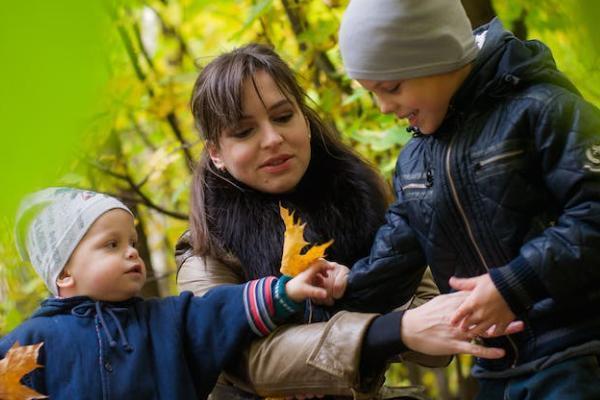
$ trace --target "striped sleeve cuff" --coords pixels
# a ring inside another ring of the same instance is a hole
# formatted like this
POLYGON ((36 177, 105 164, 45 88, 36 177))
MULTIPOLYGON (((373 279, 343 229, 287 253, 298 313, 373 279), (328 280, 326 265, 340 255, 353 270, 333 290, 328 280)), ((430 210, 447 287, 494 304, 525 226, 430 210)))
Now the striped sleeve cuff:
POLYGON ((490 269, 490 276, 494 284, 515 315, 523 315, 536 302, 548 296, 548 292, 542 283, 540 278, 532 267, 528 263, 524 257, 519 256, 503 267, 490 269))
POLYGON ((289 299, 285 291, 285 285, 290 278, 285 276, 278 279, 272 276, 247 282, 244 287, 243 297, 246 316, 251 328, 255 334, 261 337, 266 336, 276 328, 278 322, 303 309, 303 303, 297 303, 289 299))

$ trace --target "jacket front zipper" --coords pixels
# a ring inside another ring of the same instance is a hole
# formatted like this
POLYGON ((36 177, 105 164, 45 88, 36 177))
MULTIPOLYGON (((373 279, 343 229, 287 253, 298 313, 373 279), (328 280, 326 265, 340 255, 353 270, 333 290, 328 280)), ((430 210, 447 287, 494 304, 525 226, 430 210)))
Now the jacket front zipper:
MULTIPOLYGON (((489 274, 489 267, 485 259, 481 250, 476 241, 468 219, 460 201, 458 195, 451 173, 451 157, 452 145, 453 145, 457 135, 453 135, 448 146, 445 162, 446 172, 453 198, 467 231, 469 238, 479 257, 482 264, 489 274)), ((511 367, 515 366, 519 357, 519 353, 516 345, 510 336, 506 335, 507 338, 515 353, 515 357, 511 367)), ((514 155, 516 152, 507 153, 490 158, 484 161, 487 162, 493 162, 489 160, 495 159, 493 161, 514 155)))

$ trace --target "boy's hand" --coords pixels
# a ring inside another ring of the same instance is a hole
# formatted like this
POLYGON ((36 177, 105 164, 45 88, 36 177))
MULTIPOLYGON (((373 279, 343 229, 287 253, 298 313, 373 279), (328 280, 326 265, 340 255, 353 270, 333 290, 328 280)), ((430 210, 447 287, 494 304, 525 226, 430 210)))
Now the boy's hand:
POLYGON ((314 262, 310 267, 296 276, 286 283, 286 293, 288 298, 296 302, 300 302, 308 298, 315 300, 327 300, 328 292, 325 287, 325 282, 327 279, 328 272, 334 268, 329 262, 314 262))
MULTIPOLYGON (((401 325, 401 337, 405 345, 412 350, 432 355, 448 355, 460 353, 472 354, 477 357, 493 359, 504 357, 505 351, 500 348, 490 348, 470 342, 476 335, 471 332, 465 332, 459 328, 449 323, 449 317, 469 296, 469 292, 456 292, 451 294, 439 295, 421 306, 405 311, 401 325)), ((519 321, 510 324, 502 335, 515 333, 523 330, 523 323, 519 321)))
POLYGON ((322 287, 327 290, 327 297, 323 299, 316 299, 313 301, 317 304, 323 304, 329 306, 333 305, 335 301, 343 296, 347 286, 347 278, 350 270, 346 266, 333 262, 331 262, 321 258, 314 263, 322 263, 330 266, 326 276, 322 283, 322 287))
POLYGON ((450 322, 455 326, 460 324, 460 328, 464 331, 468 331, 477 336, 496 336, 502 334, 508 326, 516 317, 507 304, 495 286, 489 274, 485 274, 474 278, 460 278, 452 277, 449 282, 450 286, 456 290, 470 292, 469 295, 452 316, 450 322))

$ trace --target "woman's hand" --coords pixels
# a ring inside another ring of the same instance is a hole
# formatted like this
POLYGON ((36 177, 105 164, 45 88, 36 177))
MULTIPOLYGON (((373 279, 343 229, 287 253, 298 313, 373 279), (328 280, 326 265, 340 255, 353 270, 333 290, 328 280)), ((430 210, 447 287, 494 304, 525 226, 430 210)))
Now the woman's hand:
MULTIPOLYGON (((460 353, 471 354, 477 357, 494 359, 504 357, 504 350, 499 348, 488 348, 471 342, 476 336, 474 332, 464 331, 460 328, 451 324, 450 319, 453 314, 469 296, 469 292, 457 292, 438 296, 422 306, 408 310, 404 314, 401 326, 401 336, 405 345, 412 350, 431 355, 450 355, 460 353)), ((521 331, 525 327, 522 321, 516 321, 509 324, 503 332, 496 332, 488 331, 481 336, 487 337, 511 334, 521 331)))

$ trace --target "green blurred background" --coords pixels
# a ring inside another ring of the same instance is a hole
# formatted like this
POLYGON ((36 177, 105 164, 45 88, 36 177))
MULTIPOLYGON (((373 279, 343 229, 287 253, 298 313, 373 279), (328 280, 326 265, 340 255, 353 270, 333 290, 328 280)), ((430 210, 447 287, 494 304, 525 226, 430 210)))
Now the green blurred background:
MULTIPOLYGON (((336 127, 341 137, 389 177, 397 154, 409 136, 394 117, 379 114, 370 96, 343 75, 337 45, 337 28, 347 0, 91 0, 19 1, 4 2, 0 16, 0 336, 19 324, 48 292, 29 266, 18 259, 12 237, 13 218, 19 200, 25 193, 51 185, 68 185, 104 191, 123 198, 136 212, 142 252, 150 273, 144 294, 164 296, 175 293, 174 243, 186 227, 191 168, 202 147, 195 132, 186 104, 199 68, 221 52, 252 40, 272 44, 297 72, 320 114, 336 127)), ((507 27, 523 38, 538 38, 551 47, 559 66, 591 102, 600 105, 600 2, 593 0, 462 0, 475 27, 498 14, 507 27)), ((471 359, 461 356, 446 369, 428 370, 414 366, 394 365, 387 378, 390 384, 423 384, 431 397, 445 399, 468 398, 473 389, 468 374, 471 359)))

